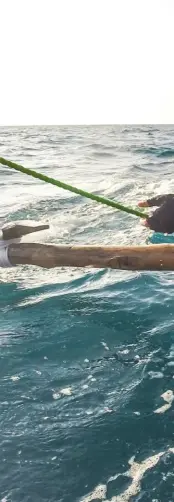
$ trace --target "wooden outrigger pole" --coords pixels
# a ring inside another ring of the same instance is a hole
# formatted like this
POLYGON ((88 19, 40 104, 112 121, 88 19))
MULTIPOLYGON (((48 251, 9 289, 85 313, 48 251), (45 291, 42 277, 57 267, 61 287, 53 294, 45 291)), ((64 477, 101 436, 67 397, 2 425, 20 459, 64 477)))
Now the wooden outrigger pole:
MULTIPOLYGON (((82 268, 87 267, 102 269, 108 268, 137 271, 141 270, 154 271, 160 271, 167 270, 174 271, 174 244, 165 244, 134 246, 110 246, 94 245, 96 246, 84 245, 80 246, 76 245, 64 245, 46 244, 38 242, 21 242, 21 238, 29 234, 49 229, 49 224, 40 223, 36 221, 30 220, 25 221, 22 220, 5 224, 2 229, 2 245, 7 249, 8 263, 15 266, 20 265, 32 265, 45 268, 68 267, 82 268)), ((0 253, 2 248, 0 247, 0 253)))
POLYGON ((174 245, 169 244, 138 246, 84 246, 68 245, 62 246, 50 244, 32 243, 11 243, 8 248, 8 253, 9 259, 12 265, 33 265, 46 268, 63 267, 89 267, 101 269, 107 268, 137 271, 141 270, 154 271, 163 271, 167 270, 174 271, 174 245))

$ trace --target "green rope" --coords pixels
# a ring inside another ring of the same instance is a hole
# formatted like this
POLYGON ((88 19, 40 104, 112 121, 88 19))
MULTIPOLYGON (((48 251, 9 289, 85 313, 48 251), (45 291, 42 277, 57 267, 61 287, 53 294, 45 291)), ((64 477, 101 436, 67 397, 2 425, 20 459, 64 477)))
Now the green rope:
POLYGON ((137 216, 142 218, 146 218, 149 216, 145 213, 125 206, 119 203, 101 196, 96 195, 83 190, 64 183, 60 181, 37 172, 31 169, 26 168, 22 166, 0 157, 0 164, 4 165, 10 168, 28 175, 50 184, 57 186, 61 188, 88 198, 97 202, 113 207, 117 209, 137 216))

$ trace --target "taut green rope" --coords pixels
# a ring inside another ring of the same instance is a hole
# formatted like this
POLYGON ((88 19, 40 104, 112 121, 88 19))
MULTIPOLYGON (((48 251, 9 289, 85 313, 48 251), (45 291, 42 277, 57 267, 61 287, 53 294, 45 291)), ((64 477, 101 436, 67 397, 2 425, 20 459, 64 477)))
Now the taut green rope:
POLYGON ((50 184, 57 186, 61 188, 72 192, 95 201, 117 209, 142 218, 147 218, 148 216, 146 213, 130 208, 119 203, 101 196, 99 196, 81 189, 77 188, 45 175, 37 172, 31 169, 26 168, 1 157, 0 158, 0 164, 4 165, 10 168, 28 175, 50 184))

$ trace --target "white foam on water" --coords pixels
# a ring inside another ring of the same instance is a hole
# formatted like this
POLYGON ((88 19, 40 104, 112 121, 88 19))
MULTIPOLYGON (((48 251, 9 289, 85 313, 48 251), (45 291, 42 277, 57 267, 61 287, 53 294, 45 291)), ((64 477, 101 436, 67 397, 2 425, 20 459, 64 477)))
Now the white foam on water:
POLYGON ((103 500, 105 500, 106 494, 106 485, 103 485, 101 484, 97 486, 91 494, 84 498, 80 500, 84 501, 82 502, 91 502, 96 499, 103 500))
POLYGON ((60 393, 58 392, 54 392, 52 396, 54 400, 56 400, 60 398, 60 393))
POLYGON ((11 379, 12 381, 16 381, 20 380, 20 377, 18 376, 12 376, 11 379))
POLYGON ((163 398, 166 403, 167 404, 165 404, 159 408, 154 411, 154 413, 163 413, 169 409, 172 405, 172 403, 174 399, 174 395, 173 391, 169 390, 167 391, 160 396, 163 398))
POLYGON ((68 396, 72 394, 72 388, 70 387, 66 387, 68 388, 64 388, 60 390, 60 392, 63 396, 64 395, 68 396))
POLYGON ((61 389, 57 391, 53 392, 52 397, 53 395, 53 399, 55 399, 55 400, 60 398, 62 395, 69 396, 72 394, 72 389, 71 387, 67 387, 62 389, 61 389))
POLYGON ((161 372, 157 372, 152 371, 148 372, 148 374, 149 375, 151 379, 159 379, 164 377, 164 374, 161 372))
POLYGON ((113 411, 114 410, 108 407, 105 407, 104 410, 106 413, 112 413, 113 411))
POLYGON ((169 355, 168 356, 167 355, 168 359, 170 359, 174 358, 174 346, 172 343, 169 355))
POLYGON ((109 351, 109 348, 105 342, 101 342, 101 343, 105 349, 105 350, 109 351))
MULTIPOLYGON (((131 498, 135 496, 140 492, 141 488, 141 481, 146 471, 151 469, 156 466, 162 456, 163 456, 167 453, 174 453, 174 448, 170 448, 166 451, 160 452, 157 454, 150 457, 139 463, 134 461, 134 457, 129 460, 130 469, 123 474, 131 479, 132 478, 130 485, 122 494, 117 496, 113 496, 110 500, 106 499, 107 488, 107 484, 105 485, 99 485, 88 495, 82 498, 80 502, 91 502, 97 499, 97 498, 106 502, 130 502, 131 498)), ((112 476, 108 481, 109 482, 117 478, 118 474, 116 476, 112 476)))

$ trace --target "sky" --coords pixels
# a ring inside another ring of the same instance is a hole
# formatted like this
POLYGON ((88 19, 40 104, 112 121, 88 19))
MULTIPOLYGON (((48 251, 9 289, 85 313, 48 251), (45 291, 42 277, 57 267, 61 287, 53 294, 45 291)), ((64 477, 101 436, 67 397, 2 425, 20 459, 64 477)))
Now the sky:
POLYGON ((88 124, 174 123, 174 0, 0 0, 0 17, 1 21, 0 38, 0 62, 1 66, 0 77, 0 125, 23 125, 88 124))

